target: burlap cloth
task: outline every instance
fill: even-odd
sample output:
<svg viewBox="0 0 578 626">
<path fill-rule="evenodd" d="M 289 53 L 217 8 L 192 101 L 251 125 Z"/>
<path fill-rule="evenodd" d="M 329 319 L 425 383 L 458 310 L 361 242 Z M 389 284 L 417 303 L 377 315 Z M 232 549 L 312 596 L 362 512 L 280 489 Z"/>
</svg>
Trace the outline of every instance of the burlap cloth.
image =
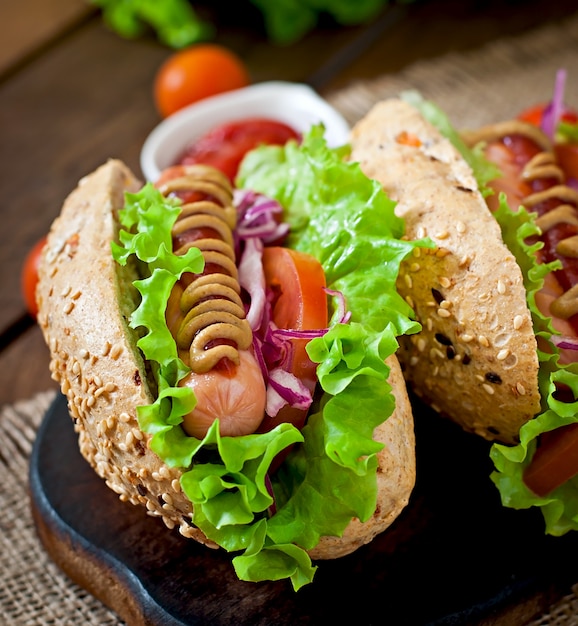
<svg viewBox="0 0 578 626">
<path fill-rule="evenodd" d="M 510 117 L 528 105 L 547 99 L 551 93 L 555 71 L 564 66 L 570 74 L 567 89 L 568 101 L 578 105 L 578 14 L 563 25 L 545 27 L 520 37 L 501 40 L 468 54 L 450 55 L 417 63 L 394 75 L 386 75 L 371 81 L 357 82 L 329 95 L 328 99 L 353 123 L 363 115 L 374 102 L 408 88 L 415 88 L 441 105 L 458 126 L 473 126 Z M 104 626 L 121 624 L 117 617 L 91 596 L 70 582 L 45 554 L 36 537 L 29 509 L 27 490 L 27 466 L 37 427 L 54 396 L 53 392 L 45 392 L 30 400 L 3 407 L 0 412 L 0 595 L 0 624 L 10 626 L 55 625 L 70 626 L 75 624 Z M 572 591 L 539 619 L 531 626 L 567 626 L 578 623 L 578 583 Z"/>
</svg>

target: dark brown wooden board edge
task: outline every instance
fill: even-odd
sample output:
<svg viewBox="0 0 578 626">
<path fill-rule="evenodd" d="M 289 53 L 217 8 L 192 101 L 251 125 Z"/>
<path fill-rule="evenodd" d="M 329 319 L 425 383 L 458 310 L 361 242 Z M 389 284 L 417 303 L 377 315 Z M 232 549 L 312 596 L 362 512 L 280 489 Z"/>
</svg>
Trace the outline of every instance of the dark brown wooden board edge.
<svg viewBox="0 0 578 626">
<path fill-rule="evenodd" d="M 42 443 L 52 422 L 53 415 L 61 406 L 62 398 L 60 395 L 51 405 L 39 429 L 31 457 L 29 480 L 31 511 L 38 538 L 49 556 L 60 569 L 76 584 L 87 591 L 120 616 L 128 625 L 141 626 L 190 626 L 170 615 L 151 598 L 135 575 L 111 555 L 89 541 L 59 515 L 58 509 L 47 497 L 40 472 L 41 464 L 39 460 Z"/>
<path fill-rule="evenodd" d="M 578 579 L 578 571 L 572 567 L 572 554 L 578 553 L 577 537 L 555 538 L 536 535 L 536 519 L 521 512 L 495 510 L 483 522 L 496 518 L 496 524 L 505 523 L 506 540 L 496 545 L 496 554 L 486 559 L 487 545 L 481 540 L 482 547 L 475 546 L 470 557 L 499 561 L 491 575 L 499 581 L 479 591 L 475 587 L 485 580 L 484 562 L 480 566 L 481 575 L 460 556 L 456 562 L 446 563 L 439 559 L 440 549 L 431 545 L 433 541 L 447 542 L 453 531 L 443 529 L 447 521 L 440 512 L 449 500 L 443 489 L 437 489 L 435 503 L 418 488 L 414 500 L 391 529 L 352 555 L 330 562 L 322 562 L 315 582 L 295 595 L 279 583 L 243 583 L 234 578 L 229 556 L 221 551 L 213 552 L 197 544 L 184 548 L 185 556 L 180 560 L 201 568 L 215 567 L 204 590 L 198 581 L 189 603 L 203 608 L 197 617 L 192 607 L 183 608 L 171 600 L 172 607 L 162 607 L 152 596 L 166 599 L 167 589 L 147 588 L 126 564 L 111 554 L 108 540 L 101 543 L 81 533 L 60 514 L 61 503 L 71 494 L 55 493 L 42 474 L 42 456 L 48 445 L 54 447 L 53 429 L 58 421 L 59 445 L 80 459 L 81 478 L 90 490 L 100 491 L 114 515 L 128 518 L 127 523 L 144 529 L 153 542 L 179 541 L 156 520 L 149 518 L 136 508 L 120 502 L 81 458 L 63 396 L 58 396 L 45 417 L 39 430 L 30 463 L 30 486 L 33 514 L 40 540 L 52 559 L 74 581 L 116 612 L 131 626 L 192 626 L 196 624 L 267 624 L 272 606 L 303 624 L 321 624 L 340 615 L 340 604 L 330 605 L 333 595 L 338 603 L 350 585 L 356 585 L 356 602 L 375 605 L 360 611 L 357 623 L 372 624 L 382 611 L 396 622 L 404 610 L 403 602 L 393 596 L 389 603 L 386 596 L 394 567 L 403 581 L 393 593 L 402 591 L 408 600 L 412 594 L 404 589 L 415 579 L 415 602 L 438 604 L 433 612 L 408 606 L 407 618 L 402 623 L 433 626 L 498 625 L 519 626 L 549 605 Z M 458 568 L 447 581 L 463 585 L 458 592 L 467 595 L 454 603 L 441 602 L 434 594 L 445 588 L 434 577 L 443 578 L 444 567 Z M 536 536 L 536 549 L 521 550 L 513 544 L 511 559 L 507 553 L 513 529 L 519 527 L 523 542 Z M 218 593 L 207 588 L 216 584 L 226 586 L 227 593 L 222 602 L 231 602 L 226 615 L 219 614 L 220 607 L 206 609 L 204 602 L 219 604 Z M 474 510 L 466 498 L 463 520 L 457 520 L 456 532 L 463 545 L 469 546 L 467 533 L 459 530 Z M 421 548 L 426 558 L 439 557 L 436 563 L 419 562 Z M 453 426 L 439 425 L 440 434 L 455 433 Z M 458 462 L 472 453 L 471 445 L 465 445 Z M 371 567 L 377 581 L 367 577 L 363 570 Z M 178 575 L 172 583 L 174 592 L 182 582 Z M 131 557 L 132 564 L 138 570 L 142 562 Z M 470 439 L 476 449 L 485 445 Z M 432 501 L 439 510 L 430 514 Z M 444 472 L 444 461 L 440 460 L 440 471 Z M 493 540 L 496 531 L 488 528 Z M 425 459 L 431 472 L 431 459 Z M 480 494 L 483 503 L 488 495 Z M 240 617 L 232 621 L 231 615 Z"/>
</svg>

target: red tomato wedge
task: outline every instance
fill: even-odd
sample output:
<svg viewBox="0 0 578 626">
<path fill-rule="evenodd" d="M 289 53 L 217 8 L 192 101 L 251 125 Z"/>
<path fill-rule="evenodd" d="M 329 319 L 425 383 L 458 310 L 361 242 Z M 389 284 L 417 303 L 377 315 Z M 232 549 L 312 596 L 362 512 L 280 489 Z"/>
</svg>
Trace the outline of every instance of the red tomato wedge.
<svg viewBox="0 0 578 626">
<path fill-rule="evenodd" d="M 520 120 L 539 126 L 541 125 L 544 113 L 549 104 L 542 103 L 531 106 L 524 110 L 517 116 Z M 560 117 L 562 121 L 574 124 L 578 122 L 578 113 L 570 109 L 565 109 Z"/>
<path fill-rule="evenodd" d="M 578 422 L 541 435 L 539 445 L 530 464 L 525 470 L 523 478 L 528 488 L 540 497 L 544 497 L 578 473 Z"/>
<path fill-rule="evenodd" d="M 232 182 L 235 178 L 241 161 L 247 152 L 261 145 L 283 145 L 291 139 L 300 140 L 300 135 L 294 129 L 283 123 L 275 120 L 263 118 L 250 118 L 224 124 L 213 129 L 192 144 L 179 159 L 178 164 L 184 165 L 198 163 L 213 166 L 225 173 Z"/>
<path fill-rule="evenodd" d="M 38 281 L 38 268 L 40 261 L 42 251 L 46 243 L 46 235 L 38 241 L 28 253 L 24 262 L 21 273 L 21 289 L 23 298 L 29 313 L 33 318 L 37 318 L 38 310 L 35 294 Z"/>
<path fill-rule="evenodd" d="M 275 294 L 272 309 L 272 320 L 280 328 L 298 330 L 326 329 L 328 322 L 328 313 L 325 276 L 321 264 L 312 256 L 286 248 L 273 246 L 264 248 L 263 258 L 264 276 L 267 284 Z M 306 352 L 307 339 L 297 338 L 291 340 L 294 346 L 290 371 L 313 391 L 317 382 L 316 373 L 317 365 L 310 360 Z M 299 428 L 303 426 L 307 411 L 284 406 L 275 417 L 266 417 L 261 428 L 268 431 L 283 422 L 290 422 Z"/>
</svg>

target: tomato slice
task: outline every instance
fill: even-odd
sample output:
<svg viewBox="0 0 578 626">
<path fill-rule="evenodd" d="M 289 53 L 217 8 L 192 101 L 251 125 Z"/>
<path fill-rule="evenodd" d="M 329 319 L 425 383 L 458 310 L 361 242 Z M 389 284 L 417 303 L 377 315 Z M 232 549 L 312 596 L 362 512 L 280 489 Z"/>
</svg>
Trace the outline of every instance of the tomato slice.
<svg viewBox="0 0 578 626">
<path fill-rule="evenodd" d="M 263 266 L 266 283 L 275 295 L 272 307 L 272 320 L 279 328 L 299 330 L 310 330 L 326 328 L 328 323 L 327 295 L 324 289 L 326 285 L 324 272 L 320 263 L 310 255 L 283 247 L 272 246 L 264 248 L 263 257 Z M 316 371 L 317 365 L 310 360 L 306 351 L 307 339 L 292 338 L 293 350 L 290 372 L 297 377 L 313 392 L 317 382 Z M 274 418 L 267 415 L 262 426 L 262 430 L 270 430 L 280 423 L 289 422 L 300 428 L 305 421 L 308 412 L 285 405 Z"/>
<path fill-rule="evenodd" d="M 540 435 L 539 444 L 530 464 L 525 470 L 523 479 L 528 488 L 540 497 L 544 497 L 578 473 L 578 423 L 574 423 Z"/>
<path fill-rule="evenodd" d="M 237 174 L 240 163 L 247 152 L 261 145 L 283 145 L 291 139 L 300 141 L 300 135 L 291 127 L 281 122 L 265 118 L 250 118 L 224 124 L 213 129 L 189 146 L 178 160 L 178 164 L 184 165 L 198 163 L 214 166 L 226 174 L 232 182 Z"/>
<path fill-rule="evenodd" d="M 531 106 L 525 109 L 517 116 L 520 120 L 539 126 L 541 125 L 543 116 L 545 111 L 548 106 L 548 103 L 542 103 Z M 560 117 L 562 121 L 574 124 L 578 122 L 578 113 L 571 109 L 565 109 Z"/>
<path fill-rule="evenodd" d="M 46 243 L 46 235 L 38 241 L 28 253 L 24 262 L 21 273 L 21 292 L 29 314 L 36 319 L 38 312 L 38 308 L 35 295 L 38 278 L 38 269 L 42 251 Z"/>
</svg>

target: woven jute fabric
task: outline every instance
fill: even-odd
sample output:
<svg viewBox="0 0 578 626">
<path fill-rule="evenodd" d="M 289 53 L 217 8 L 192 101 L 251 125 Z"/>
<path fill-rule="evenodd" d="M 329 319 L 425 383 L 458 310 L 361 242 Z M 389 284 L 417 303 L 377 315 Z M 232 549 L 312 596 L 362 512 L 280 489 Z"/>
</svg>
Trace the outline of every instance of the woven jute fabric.
<svg viewBox="0 0 578 626">
<path fill-rule="evenodd" d="M 397 74 L 383 76 L 371 81 L 358 81 L 328 95 L 327 99 L 342 112 L 350 123 L 354 123 L 378 100 L 393 96 L 406 89 L 416 89 L 442 106 L 458 127 L 477 126 L 481 124 L 511 117 L 528 105 L 548 99 L 552 92 L 556 71 L 560 68 L 568 69 L 567 101 L 578 104 L 578 14 L 563 24 L 545 27 L 518 37 L 505 39 L 468 53 L 452 54 L 414 64 Z M 28 463 L 36 431 L 44 414 L 54 397 L 54 392 L 45 392 L 29 400 L 3 407 L 0 411 L 0 530 L 0 626 L 79 625 L 116 626 L 123 623 L 98 601 L 70 581 L 49 559 L 37 538 L 30 512 L 27 487 Z M 544 615 L 534 621 L 531 626 L 578 626 L 578 585 Z"/>
<path fill-rule="evenodd" d="M 54 391 L 47 391 L 28 400 L 4 406 L 0 412 L 0 507 L 2 513 L 0 517 L 0 625 L 5 626 L 70 626 L 74 625 L 115 626 L 122 624 L 118 617 L 85 591 L 70 581 L 50 559 L 44 551 L 37 537 L 32 519 L 28 494 L 28 464 L 38 426 L 55 395 Z"/>
</svg>

